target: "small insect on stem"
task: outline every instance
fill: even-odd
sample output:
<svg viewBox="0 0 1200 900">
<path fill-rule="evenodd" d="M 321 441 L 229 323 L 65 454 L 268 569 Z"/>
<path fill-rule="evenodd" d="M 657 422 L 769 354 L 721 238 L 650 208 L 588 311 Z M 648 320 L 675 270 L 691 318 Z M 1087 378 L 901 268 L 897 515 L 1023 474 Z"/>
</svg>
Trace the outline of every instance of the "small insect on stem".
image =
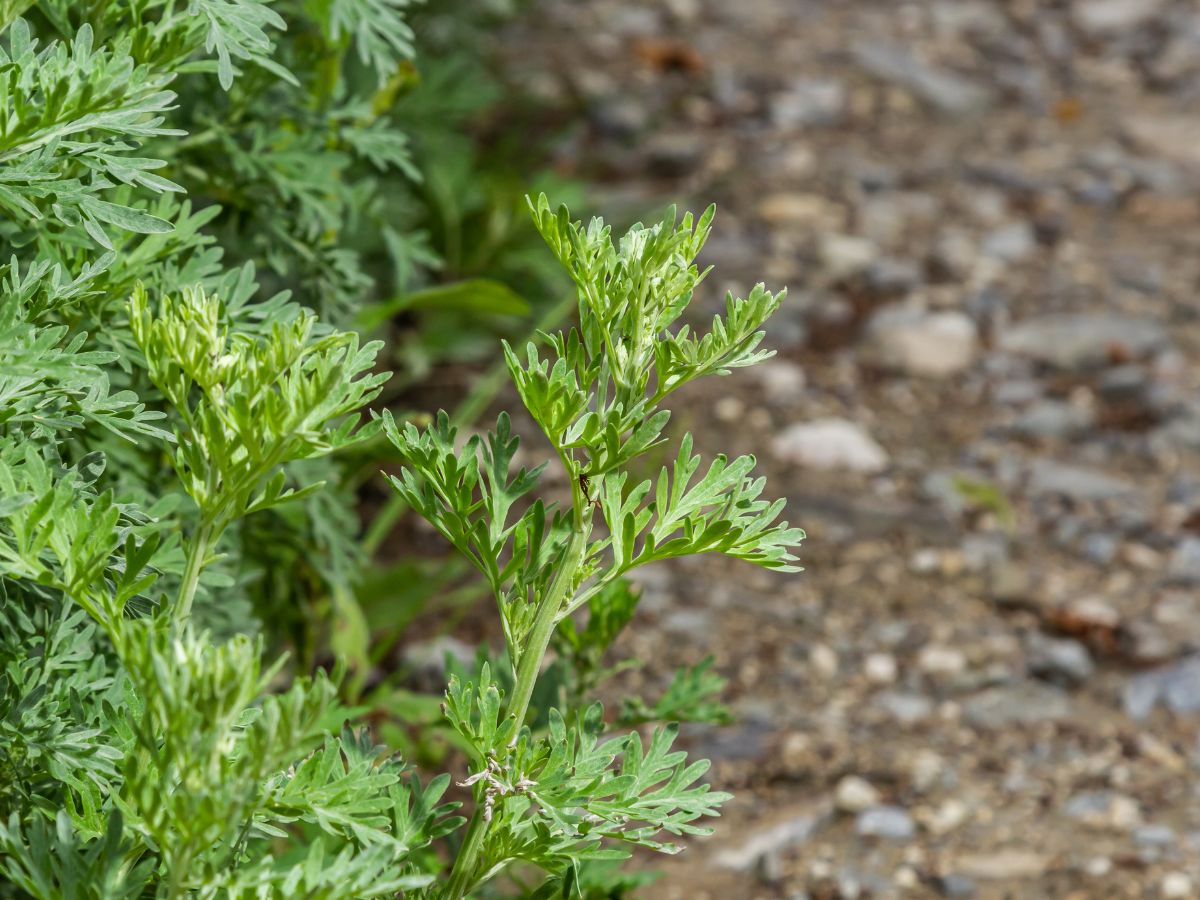
<svg viewBox="0 0 1200 900">
<path fill-rule="evenodd" d="M 578 477 L 579 486 L 588 504 L 599 510 L 601 507 L 600 499 L 591 497 L 591 483 L 590 476 L 585 472 L 581 472 Z"/>
</svg>

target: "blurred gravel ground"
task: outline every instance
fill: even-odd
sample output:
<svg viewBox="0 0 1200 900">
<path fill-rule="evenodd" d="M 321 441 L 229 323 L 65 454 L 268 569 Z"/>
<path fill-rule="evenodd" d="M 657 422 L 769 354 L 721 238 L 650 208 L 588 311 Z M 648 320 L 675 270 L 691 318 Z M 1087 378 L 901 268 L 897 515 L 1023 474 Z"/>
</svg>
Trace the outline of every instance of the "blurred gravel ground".
<svg viewBox="0 0 1200 900">
<path fill-rule="evenodd" d="M 869 2 L 862 0 L 541 1 L 503 40 L 510 78 L 551 102 L 571 124 L 556 157 L 561 169 L 593 184 L 594 210 L 615 219 L 677 199 L 696 207 L 716 199 L 720 209 L 707 261 L 718 266 L 703 302 L 716 309 L 726 287 L 742 293 L 757 279 L 792 290 L 769 339 L 781 352 L 771 364 L 687 394 L 675 419 L 708 452 L 757 452 L 774 490 L 791 498 L 789 517 L 809 529 L 804 575 L 784 579 L 714 558 L 647 572 L 641 622 L 621 648 L 649 663 L 618 688 L 661 690 L 673 666 L 715 653 L 739 722 L 729 729 L 690 729 L 690 748 L 715 759 L 713 781 L 738 793 L 713 838 L 691 845 L 642 896 L 670 898 L 1041 897 L 1200 897 L 1200 299 L 1200 6 L 1180 0 Z"/>
</svg>

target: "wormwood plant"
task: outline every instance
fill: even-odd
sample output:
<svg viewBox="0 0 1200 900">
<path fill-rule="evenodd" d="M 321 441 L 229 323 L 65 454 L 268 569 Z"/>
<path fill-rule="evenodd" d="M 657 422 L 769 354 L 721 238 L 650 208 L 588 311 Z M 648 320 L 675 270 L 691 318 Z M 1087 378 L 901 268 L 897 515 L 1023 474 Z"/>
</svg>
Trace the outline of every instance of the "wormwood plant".
<svg viewBox="0 0 1200 900">
<path fill-rule="evenodd" d="M 709 766 L 672 749 L 677 726 L 658 726 L 644 743 L 638 732 L 609 737 L 600 705 L 551 705 L 531 721 L 531 704 L 545 657 L 558 630 L 568 651 L 585 643 L 571 617 L 585 607 L 600 625 L 593 637 L 607 644 L 633 610 L 622 576 L 647 563 L 695 554 L 721 553 L 781 571 L 795 571 L 793 550 L 804 534 L 779 519 L 785 502 L 760 500 L 765 479 L 753 477 L 754 457 L 716 457 L 704 470 L 689 435 L 683 436 L 675 462 L 649 481 L 632 478 L 633 462 L 663 442 L 670 412 L 661 405 L 672 392 L 695 379 L 754 364 L 767 357 L 760 328 L 784 297 L 757 286 L 746 299 L 727 298 L 726 311 L 703 336 L 677 324 L 703 275 L 693 263 L 709 232 L 714 209 L 676 221 L 674 212 L 650 227 L 636 226 L 615 244 L 604 222 L 572 223 L 565 207 L 553 212 L 544 196 L 531 205 L 537 229 L 573 279 L 578 292 L 579 325 L 566 333 L 544 334 L 547 356 L 532 342 L 520 353 L 504 344 L 507 367 L 523 404 L 550 444 L 570 486 L 570 508 L 554 509 L 540 498 L 527 502 L 546 466 L 511 472 L 518 442 L 504 413 L 486 438 L 472 437 L 458 450 L 455 431 L 444 412 L 423 432 L 411 424 L 400 427 L 385 411 L 384 428 L 407 465 L 391 484 L 485 577 L 497 601 L 509 664 L 509 690 L 503 692 L 486 664 L 476 680 L 451 679 L 444 712 L 469 749 L 475 810 L 439 898 L 466 896 L 514 860 L 532 863 L 553 875 L 542 893 L 572 892 L 582 862 L 621 856 L 631 844 L 671 852 L 678 848 L 661 836 L 705 833 L 695 820 L 714 814 L 728 796 L 699 781 Z"/>
<path fill-rule="evenodd" d="M 605 651 L 634 614 L 636 598 L 621 577 L 637 565 L 690 553 L 721 552 L 786 571 L 800 532 L 775 523 L 781 506 L 761 501 L 751 459 L 714 461 L 702 474 L 689 439 L 658 482 L 637 483 L 634 463 L 663 440 L 666 395 L 687 381 L 762 359 L 759 327 L 781 299 L 758 288 L 701 337 L 676 324 L 701 276 L 693 264 L 711 217 L 636 228 L 615 246 L 601 223 L 584 228 L 536 203 L 537 226 L 580 289 L 580 327 L 520 356 L 505 350 L 518 392 L 555 450 L 571 487 L 569 509 L 531 498 L 540 470 L 510 472 L 516 442 L 507 419 L 459 451 L 444 416 L 426 430 L 360 414 L 384 386 L 375 364 L 380 347 L 336 326 L 359 300 L 363 271 L 344 238 L 359 196 L 376 190 L 350 159 L 404 168 L 403 140 L 353 85 L 366 76 L 385 105 L 408 53 L 399 0 L 20 2 L 0 5 L 0 423 L 0 898 L 461 896 L 521 860 L 547 872 L 542 895 L 586 891 L 589 864 L 634 843 L 667 848 L 660 834 L 691 834 L 724 797 L 697 783 L 704 770 L 672 749 L 673 727 L 660 725 L 646 740 L 617 730 L 671 719 L 720 718 L 709 698 L 721 682 L 703 667 L 684 671 L 657 701 L 629 700 L 611 725 L 589 698 L 606 674 Z M 448 774 L 424 782 L 337 699 L 342 672 L 269 661 L 249 607 L 266 595 L 300 601 L 310 578 L 331 584 L 336 625 L 353 617 L 346 599 L 361 561 L 353 549 L 353 494 L 338 485 L 333 453 L 361 452 L 385 431 L 408 464 L 396 488 L 480 569 L 499 602 L 507 653 L 451 681 L 445 716 L 472 760 L 470 824 L 444 798 Z"/>
</svg>

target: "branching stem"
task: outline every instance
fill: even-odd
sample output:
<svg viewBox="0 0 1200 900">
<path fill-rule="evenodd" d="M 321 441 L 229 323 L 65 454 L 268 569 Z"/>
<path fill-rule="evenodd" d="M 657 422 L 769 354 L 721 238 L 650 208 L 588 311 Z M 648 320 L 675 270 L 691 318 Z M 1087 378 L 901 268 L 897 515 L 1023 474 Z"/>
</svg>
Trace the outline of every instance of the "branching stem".
<svg viewBox="0 0 1200 900">
<path fill-rule="evenodd" d="M 213 526 L 204 522 L 197 531 L 188 550 L 185 570 L 177 601 L 171 614 L 176 622 L 184 622 L 189 617 L 198 585 L 199 578 L 213 541 Z"/>
<path fill-rule="evenodd" d="M 520 657 L 515 685 L 508 712 L 519 723 L 523 724 L 550 640 L 553 634 L 559 611 L 572 588 L 586 551 L 589 529 L 581 523 L 573 532 L 562 561 L 538 609 L 534 624 Z M 476 806 L 463 844 L 458 853 L 448 882 L 442 896 L 446 900 L 460 900 L 474 883 L 473 877 L 478 865 L 478 858 L 484 845 L 489 824 L 485 818 L 481 790 L 476 787 Z M 514 730 L 513 743 L 517 740 L 520 729 Z"/>
</svg>

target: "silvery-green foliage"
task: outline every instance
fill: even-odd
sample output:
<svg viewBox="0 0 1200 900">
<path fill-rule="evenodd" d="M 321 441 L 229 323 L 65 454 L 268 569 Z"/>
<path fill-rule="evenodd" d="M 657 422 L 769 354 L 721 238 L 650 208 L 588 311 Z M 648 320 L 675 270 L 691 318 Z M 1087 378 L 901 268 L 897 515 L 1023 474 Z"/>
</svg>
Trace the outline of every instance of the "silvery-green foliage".
<svg viewBox="0 0 1200 900">
<path fill-rule="evenodd" d="M 225 253 L 214 227 L 226 213 L 209 201 L 196 208 L 183 192 L 213 185 L 196 174 L 215 135 L 197 141 L 196 122 L 217 108 L 237 108 L 230 122 L 251 121 L 273 93 L 303 89 L 285 27 L 319 34 L 360 21 L 360 3 L 298 4 L 257 0 L 136 0 L 98 5 L 49 0 L 0 6 L 0 535 L 0 897 L 386 897 L 430 882 L 428 845 L 456 826 L 444 776 L 424 786 L 399 758 L 374 745 L 336 700 L 336 675 L 293 678 L 278 664 L 265 667 L 263 639 L 252 637 L 246 591 L 264 560 L 244 551 L 240 532 L 284 504 L 316 508 L 319 461 L 371 435 L 357 420 L 387 376 L 373 370 L 378 345 L 323 323 L 286 293 L 259 290 L 272 254 Z M 258 212 L 290 223 L 315 221 L 306 200 L 324 190 L 317 182 L 295 197 L 285 175 L 336 180 L 350 171 L 326 165 L 364 149 L 372 166 L 408 166 L 403 137 L 347 91 L 327 119 L 345 140 L 317 137 L 306 160 L 284 154 L 243 177 L 242 186 L 269 192 Z M 276 520 L 272 532 L 331 580 L 352 578 L 353 528 L 344 528 L 343 500 L 310 531 L 304 515 Z M 380 48 L 359 26 L 322 71 L 326 89 L 337 81 L 341 54 L 361 42 L 380 78 L 408 57 L 408 43 Z M 323 218 L 324 254 L 350 273 L 360 266 L 336 244 L 337 221 Z M 339 187 L 343 212 L 361 185 L 346 177 Z M 322 533 L 326 560 L 307 538 Z"/>
<path fill-rule="evenodd" d="M 392 484 L 485 578 L 497 601 L 510 669 L 501 680 L 485 664 L 476 680 L 451 679 L 445 713 L 471 755 L 476 811 L 442 897 L 462 897 L 515 861 L 535 864 L 550 874 L 550 890 L 570 891 L 584 862 L 618 857 L 629 844 L 676 852 L 671 836 L 708 833 L 696 820 L 713 815 L 727 797 L 702 781 L 708 762 L 687 763 L 685 754 L 671 749 L 677 726 L 658 726 L 645 744 L 639 733 L 612 734 L 599 706 L 584 703 L 587 692 L 606 676 L 602 656 L 635 611 L 636 597 L 622 577 L 641 565 L 686 555 L 719 553 L 782 572 L 799 571 L 792 551 L 805 535 L 780 518 L 785 502 L 761 500 L 765 479 L 753 476 L 754 457 L 717 457 L 704 466 L 689 434 L 682 437 L 676 458 L 652 479 L 636 480 L 632 463 L 664 444 L 670 412 L 661 405 L 671 393 L 694 379 L 754 364 L 771 355 L 760 348 L 763 324 L 784 298 L 757 285 L 745 300 L 731 297 L 703 335 L 680 321 L 704 275 L 694 262 L 709 232 L 714 210 L 677 220 L 674 211 L 650 226 L 637 225 L 616 242 L 600 219 L 583 226 L 541 196 L 530 205 L 538 229 L 576 284 L 579 325 L 528 344 L 521 353 L 504 344 L 505 359 L 519 398 L 557 456 L 571 489 L 571 504 L 559 510 L 536 495 L 543 466 L 511 471 L 518 442 L 504 413 L 492 431 L 461 443 L 444 412 L 423 430 L 384 415 L 384 428 L 406 463 Z M 706 663 L 680 672 L 663 697 L 652 706 L 639 700 L 628 703 L 621 717 L 626 725 L 675 718 L 721 721 L 728 715 L 709 699 L 724 684 Z M 543 659 L 557 632 L 557 646 L 570 662 L 565 707 L 530 710 Z M 586 605 L 590 618 L 581 630 L 571 616 Z"/>
</svg>

